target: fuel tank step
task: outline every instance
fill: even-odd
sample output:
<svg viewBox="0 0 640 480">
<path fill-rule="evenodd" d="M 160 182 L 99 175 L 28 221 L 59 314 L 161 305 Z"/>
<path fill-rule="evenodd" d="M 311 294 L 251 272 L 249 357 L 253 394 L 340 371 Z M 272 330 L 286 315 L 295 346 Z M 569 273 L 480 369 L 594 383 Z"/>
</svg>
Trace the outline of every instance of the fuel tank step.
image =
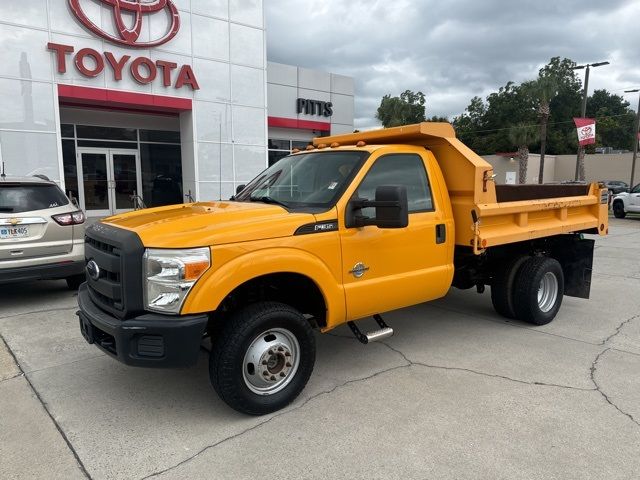
<svg viewBox="0 0 640 480">
<path fill-rule="evenodd" d="M 365 333 L 362 333 L 358 327 L 353 321 L 347 322 L 347 323 L 355 337 L 362 343 L 366 344 L 377 341 L 380 341 L 390 337 L 394 334 L 393 329 L 386 324 L 380 315 L 376 314 L 373 317 L 378 324 L 380 329 Z"/>
</svg>

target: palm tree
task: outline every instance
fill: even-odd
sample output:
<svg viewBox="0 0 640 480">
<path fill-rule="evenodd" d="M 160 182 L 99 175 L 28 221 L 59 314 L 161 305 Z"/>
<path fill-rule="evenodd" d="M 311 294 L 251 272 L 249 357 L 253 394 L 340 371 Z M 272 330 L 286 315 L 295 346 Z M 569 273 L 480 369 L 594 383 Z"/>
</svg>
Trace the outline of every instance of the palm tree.
<svg viewBox="0 0 640 480">
<path fill-rule="evenodd" d="M 550 114 L 550 102 L 557 93 L 558 87 L 557 79 L 548 75 L 540 76 L 534 81 L 526 82 L 523 86 L 528 95 L 537 103 L 537 112 L 539 120 L 540 148 L 540 162 L 538 180 L 539 185 L 543 183 L 544 163 L 546 146 L 547 128 L 548 121 Z"/>
<path fill-rule="evenodd" d="M 528 166 L 529 146 L 531 144 L 537 140 L 538 133 L 536 130 L 535 126 L 522 123 L 520 123 L 510 128 L 509 133 L 509 137 L 513 145 L 518 148 L 518 152 L 517 156 L 519 163 L 519 169 L 518 184 L 526 184 Z"/>
</svg>

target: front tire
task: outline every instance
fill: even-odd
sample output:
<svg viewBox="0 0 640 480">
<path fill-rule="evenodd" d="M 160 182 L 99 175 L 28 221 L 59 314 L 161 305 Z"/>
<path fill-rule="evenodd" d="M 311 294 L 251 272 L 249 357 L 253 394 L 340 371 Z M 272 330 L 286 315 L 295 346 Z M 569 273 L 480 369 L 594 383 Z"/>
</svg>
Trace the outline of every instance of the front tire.
<svg viewBox="0 0 640 480">
<path fill-rule="evenodd" d="M 253 415 L 264 415 L 283 408 L 292 402 L 304 388 L 313 370 L 315 359 L 315 337 L 309 322 L 296 310 L 285 304 L 274 302 L 259 302 L 240 309 L 228 318 L 217 337 L 212 340 L 213 345 L 210 357 L 209 369 L 211 384 L 224 402 L 237 411 Z"/>
<path fill-rule="evenodd" d="M 620 219 L 625 218 L 626 214 L 623 203 L 620 201 L 615 201 L 613 204 L 613 212 L 615 217 Z"/>
<path fill-rule="evenodd" d="M 544 325 L 550 323 L 555 317 L 561 305 L 564 293 L 564 277 L 561 265 L 557 260 L 547 257 L 531 257 L 521 267 L 516 278 L 514 294 L 514 307 L 517 319 L 538 325 Z"/>
</svg>

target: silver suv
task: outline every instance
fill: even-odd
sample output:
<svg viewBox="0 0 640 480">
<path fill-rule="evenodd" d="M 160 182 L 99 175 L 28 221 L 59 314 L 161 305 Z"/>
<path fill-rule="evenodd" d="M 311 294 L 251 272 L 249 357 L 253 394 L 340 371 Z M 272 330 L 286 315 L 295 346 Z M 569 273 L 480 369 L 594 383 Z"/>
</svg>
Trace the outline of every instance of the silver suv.
<svg viewBox="0 0 640 480">
<path fill-rule="evenodd" d="M 62 191 L 54 182 L 37 177 L 18 177 L 0 176 L 0 284 L 4 283 L 40 279 L 66 279 L 68 287 L 75 290 L 84 280 L 84 229 L 85 215 Z"/>
</svg>

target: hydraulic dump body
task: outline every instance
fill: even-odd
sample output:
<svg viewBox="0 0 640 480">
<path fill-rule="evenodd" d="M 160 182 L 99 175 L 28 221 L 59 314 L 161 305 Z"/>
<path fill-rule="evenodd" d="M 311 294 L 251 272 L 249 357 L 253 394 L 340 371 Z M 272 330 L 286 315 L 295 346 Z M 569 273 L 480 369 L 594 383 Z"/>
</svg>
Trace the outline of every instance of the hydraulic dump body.
<svg viewBox="0 0 640 480">
<path fill-rule="evenodd" d="M 472 246 L 474 254 L 479 254 L 489 247 L 572 232 L 586 232 L 606 235 L 608 227 L 607 189 L 594 183 L 590 185 L 535 185 L 495 186 L 492 166 L 457 139 L 453 127 L 447 123 L 427 122 L 419 124 L 373 131 L 316 138 L 314 144 L 338 144 L 342 146 L 355 145 L 364 141 L 368 146 L 377 145 L 403 144 L 422 146 L 433 153 L 442 171 L 452 206 L 455 224 L 455 243 L 459 246 Z"/>
</svg>

